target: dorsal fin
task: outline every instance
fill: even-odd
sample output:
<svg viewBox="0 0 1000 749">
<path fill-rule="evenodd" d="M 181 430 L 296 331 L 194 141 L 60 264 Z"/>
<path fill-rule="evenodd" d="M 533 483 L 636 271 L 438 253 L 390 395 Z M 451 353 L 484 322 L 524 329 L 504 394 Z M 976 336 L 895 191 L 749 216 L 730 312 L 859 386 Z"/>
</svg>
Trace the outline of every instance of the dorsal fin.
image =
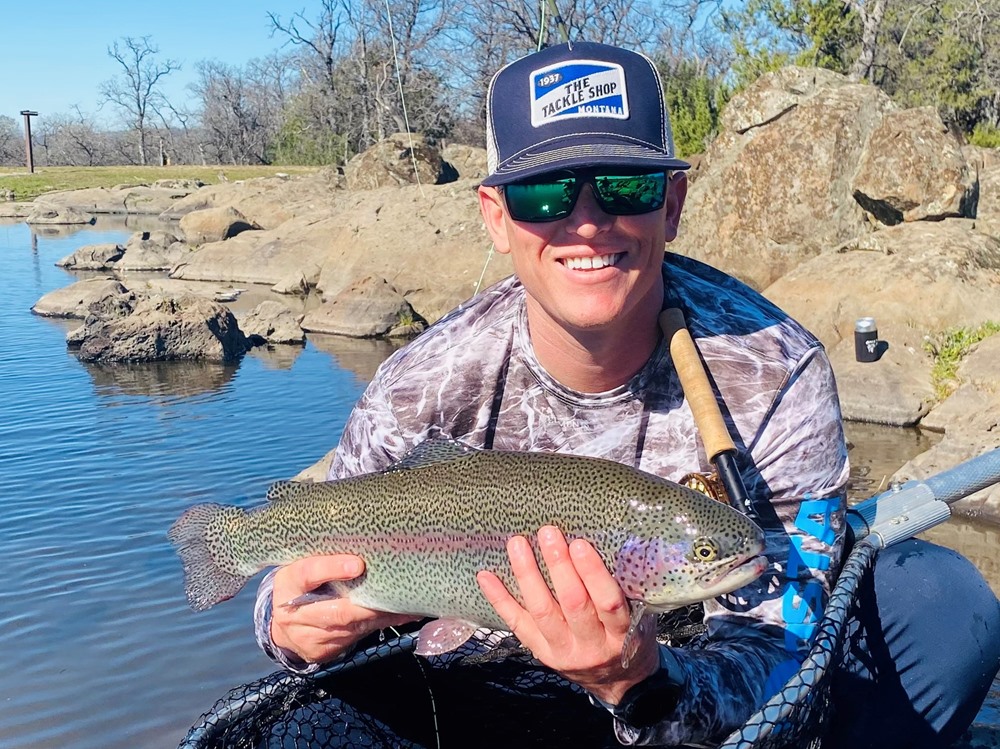
<svg viewBox="0 0 1000 749">
<path fill-rule="evenodd" d="M 300 482 L 284 480 L 271 484 L 266 493 L 266 500 L 270 502 L 277 502 L 297 499 L 306 498 L 310 490 L 310 484 L 313 482 Z"/>
<path fill-rule="evenodd" d="M 477 449 L 458 440 L 449 438 L 432 438 L 418 444 L 406 455 L 387 469 L 387 471 L 407 470 L 444 463 L 469 456 L 477 451 Z"/>
</svg>

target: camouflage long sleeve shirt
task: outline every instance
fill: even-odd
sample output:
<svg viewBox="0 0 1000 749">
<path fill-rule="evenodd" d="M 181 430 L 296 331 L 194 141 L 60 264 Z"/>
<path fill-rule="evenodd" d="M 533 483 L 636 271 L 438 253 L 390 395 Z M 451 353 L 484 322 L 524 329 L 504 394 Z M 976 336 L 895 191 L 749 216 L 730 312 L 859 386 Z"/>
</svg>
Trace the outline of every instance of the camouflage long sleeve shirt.
<svg viewBox="0 0 1000 749">
<path fill-rule="evenodd" d="M 686 681 L 683 696 L 674 713 L 661 724 L 641 731 L 617 722 L 615 729 L 621 743 L 678 745 L 716 742 L 739 725 L 795 671 L 817 626 L 839 564 L 842 547 L 848 461 L 833 373 L 823 348 L 813 336 L 760 295 L 729 276 L 690 259 L 668 253 L 663 270 L 667 306 L 680 306 L 709 374 L 740 456 L 739 468 L 767 536 L 768 570 L 755 584 L 704 605 L 708 634 L 696 647 L 672 649 Z M 620 388 L 597 394 L 572 391 L 549 376 L 536 360 L 528 333 L 523 286 L 511 277 L 471 299 L 384 362 L 350 416 L 329 472 L 332 479 L 386 469 L 424 439 L 445 436 L 479 447 L 560 452 L 609 458 L 676 481 L 688 472 L 712 470 L 665 343 L 661 342 L 643 369 Z"/>
</svg>

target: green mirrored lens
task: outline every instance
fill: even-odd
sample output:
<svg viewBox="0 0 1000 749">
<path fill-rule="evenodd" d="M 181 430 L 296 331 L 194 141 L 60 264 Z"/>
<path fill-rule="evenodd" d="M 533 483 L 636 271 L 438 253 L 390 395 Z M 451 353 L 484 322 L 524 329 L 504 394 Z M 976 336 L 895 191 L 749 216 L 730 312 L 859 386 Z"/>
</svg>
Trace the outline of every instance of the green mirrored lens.
<svg viewBox="0 0 1000 749">
<path fill-rule="evenodd" d="M 504 186 L 503 190 L 510 215 L 516 220 L 530 222 L 553 221 L 567 217 L 572 213 L 584 182 L 588 182 L 593 186 L 597 201 L 603 211 L 612 215 L 636 215 L 658 210 L 664 204 L 668 175 L 663 172 L 640 174 L 621 174 L 615 175 L 584 173 L 580 174 L 570 173 L 565 178 L 542 182 L 514 183 Z"/>
<path fill-rule="evenodd" d="M 594 175 L 593 182 L 598 199 L 603 211 L 613 215 L 634 215 L 650 212 L 658 209 L 663 205 L 666 189 L 666 173 L 631 175 Z"/>
<path fill-rule="evenodd" d="M 544 221 L 558 219 L 569 215 L 575 203 L 575 177 L 551 182 L 539 183 L 518 183 L 506 185 L 504 191 L 509 209 L 513 219 L 525 221 Z"/>
</svg>

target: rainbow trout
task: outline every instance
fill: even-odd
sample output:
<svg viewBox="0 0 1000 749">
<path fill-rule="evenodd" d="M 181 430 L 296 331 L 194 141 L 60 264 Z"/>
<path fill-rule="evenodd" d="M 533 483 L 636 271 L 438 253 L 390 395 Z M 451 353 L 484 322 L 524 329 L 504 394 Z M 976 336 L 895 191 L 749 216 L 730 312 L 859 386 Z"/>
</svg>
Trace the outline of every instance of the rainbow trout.
<svg viewBox="0 0 1000 749">
<path fill-rule="evenodd" d="M 547 523 L 561 529 L 568 539 L 582 538 L 593 544 L 629 598 L 634 631 L 645 612 L 660 612 L 729 593 L 756 579 L 766 567 L 763 533 L 750 519 L 726 505 L 680 485 L 610 460 L 549 453 L 478 450 L 452 440 L 431 440 L 418 445 L 406 458 L 383 472 L 320 483 L 279 482 L 269 489 L 266 504 L 249 510 L 210 503 L 189 508 L 174 524 L 168 534 L 183 561 L 188 602 L 199 611 L 235 595 L 259 570 L 316 554 L 353 553 L 365 558 L 366 572 L 355 580 L 334 583 L 332 592 L 371 609 L 435 618 L 420 631 L 417 652 L 427 655 L 455 649 L 481 626 L 504 630 L 506 626 L 480 592 L 475 577 L 480 569 L 495 572 L 515 596 L 517 589 L 506 552 L 507 539 L 521 534 L 531 541 L 548 580 L 534 536 Z"/>
</svg>

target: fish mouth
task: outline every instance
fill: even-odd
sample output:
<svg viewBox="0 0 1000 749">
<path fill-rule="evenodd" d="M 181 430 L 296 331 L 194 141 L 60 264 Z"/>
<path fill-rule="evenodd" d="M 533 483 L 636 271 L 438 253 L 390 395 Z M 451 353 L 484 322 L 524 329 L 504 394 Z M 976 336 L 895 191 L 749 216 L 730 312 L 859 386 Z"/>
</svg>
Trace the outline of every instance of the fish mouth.
<svg viewBox="0 0 1000 749">
<path fill-rule="evenodd" d="M 769 562 L 763 554 L 750 557 L 742 557 L 734 560 L 719 573 L 709 580 L 698 581 L 701 588 L 708 590 L 720 587 L 727 587 L 727 592 L 743 587 L 759 577 L 767 569 Z"/>
</svg>

